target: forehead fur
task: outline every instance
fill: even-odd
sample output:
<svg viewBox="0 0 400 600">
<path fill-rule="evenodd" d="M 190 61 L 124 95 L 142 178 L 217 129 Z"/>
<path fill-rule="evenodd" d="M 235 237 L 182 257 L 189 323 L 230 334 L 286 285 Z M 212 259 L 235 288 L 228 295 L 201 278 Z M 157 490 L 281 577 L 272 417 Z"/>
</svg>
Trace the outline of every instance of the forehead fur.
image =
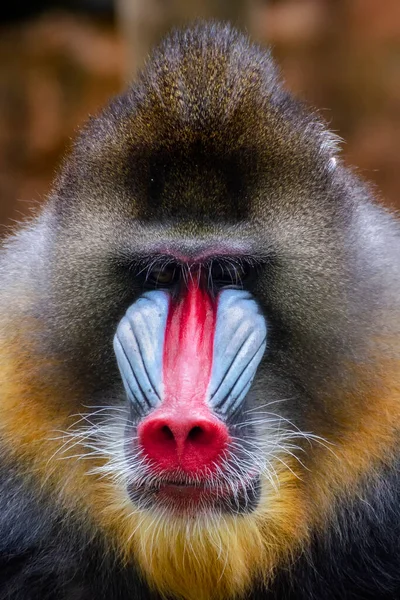
<svg viewBox="0 0 400 600">
<path fill-rule="evenodd" d="M 200 24 L 187 30 L 174 32 L 158 47 L 139 76 L 138 81 L 124 94 L 112 102 L 99 118 L 92 120 L 79 140 L 62 181 L 68 180 L 69 197 L 78 195 L 71 193 L 71 187 L 79 185 L 79 198 L 95 196 L 98 203 L 102 197 L 112 197 L 130 206 L 134 215 L 146 219 L 165 217 L 199 216 L 203 219 L 229 218 L 235 220 L 245 219 L 251 209 L 253 191 L 264 178 L 271 185 L 284 179 L 288 185 L 298 180 L 305 171 L 323 172 L 333 151 L 333 140 L 316 118 L 308 113 L 281 88 L 270 53 L 249 42 L 246 37 L 226 26 Z M 306 186 L 310 186 L 310 177 L 304 176 Z"/>
</svg>

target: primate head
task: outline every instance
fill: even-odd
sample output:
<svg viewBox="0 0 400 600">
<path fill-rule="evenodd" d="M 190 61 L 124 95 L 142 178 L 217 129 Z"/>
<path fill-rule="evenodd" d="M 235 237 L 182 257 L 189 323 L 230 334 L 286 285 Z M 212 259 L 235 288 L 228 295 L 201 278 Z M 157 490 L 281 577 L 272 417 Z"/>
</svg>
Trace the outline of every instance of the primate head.
<svg viewBox="0 0 400 600">
<path fill-rule="evenodd" d="M 255 579 L 269 579 L 278 564 L 297 553 L 314 529 L 322 526 L 337 498 L 355 491 L 373 462 L 390 455 L 398 411 L 394 390 L 394 311 L 394 298 L 386 282 L 399 278 L 391 260 L 381 258 L 383 245 L 377 231 L 385 223 L 388 248 L 396 233 L 389 217 L 371 201 L 366 188 L 342 165 L 334 138 L 316 116 L 308 112 L 283 89 L 269 54 L 227 27 L 200 25 L 171 35 L 153 55 L 135 83 L 86 126 L 64 164 L 52 195 L 40 216 L 8 244 L 15 266 L 5 277 L 5 331 L 13 340 L 6 351 L 17 375 L 3 406 L 13 443 L 57 497 L 66 510 L 87 515 L 86 527 L 100 530 L 127 559 L 138 564 L 149 583 L 163 593 L 196 600 L 229 597 L 246 590 Z M 21 427 L 21 404 L 30 426 Z"/>
</svg>

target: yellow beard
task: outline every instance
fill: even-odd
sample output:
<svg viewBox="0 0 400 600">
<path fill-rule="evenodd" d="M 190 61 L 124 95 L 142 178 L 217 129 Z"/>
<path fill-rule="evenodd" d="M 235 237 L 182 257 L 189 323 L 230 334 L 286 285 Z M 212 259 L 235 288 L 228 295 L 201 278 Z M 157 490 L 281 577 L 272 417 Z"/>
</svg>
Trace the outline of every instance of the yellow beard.
<svg viewBox="0 0 400 600">
<path fill-rule="evenodd" d="M 285 494 L 270 494 L 269 485 L 264 482 L 262 496 L 259 506 L 254 512 L 241 515 L 232 514 L 189 516 L 160 515 L 143 512 L 136 516 L 137 522 L 132 540 L 135 556 L 149 585 L 163 595 L 188 600 L 224 600 L 242 596 L 257 580 L 264 583 L 271 580 L 276 566 L 284 559 L 288 559 L 288 549 L 294 550 L 302 536 L 299 529 L 304 530 L 305 519 L 301 518 L 302 510 L 293 497 L 289 500 L 296 487 L 288 476 Z M 293 519 L 287 520 L 288 510 L 293 511 Z"/>
<path fill-rule="evenodd" d="M 141 520 L 141 526 L 135 536 L 136 556 L 143 572 L 151 586 L 163 594 L 175 596 L 187 600 L 221 600 L 242 594 L 249 586 L 253 577 L 259 576 L 264 566 L 266 550 L 260 529 L 255 518 L 225 516 L 215 517 L 207 523 L 192 522 L 172 517 L 157 523 L 157 518 L 150 515 L 144 515 Z"/>
</svg>

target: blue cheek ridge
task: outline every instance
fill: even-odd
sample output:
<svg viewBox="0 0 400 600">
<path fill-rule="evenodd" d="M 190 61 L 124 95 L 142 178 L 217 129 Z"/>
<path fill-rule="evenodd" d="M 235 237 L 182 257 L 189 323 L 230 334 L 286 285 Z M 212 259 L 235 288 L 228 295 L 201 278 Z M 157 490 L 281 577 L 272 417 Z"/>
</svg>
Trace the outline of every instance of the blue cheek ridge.
<svg viewBox="0 0 400 600">
<path fill-rule="evenodd" d="M 223 415 L 232 414 L 240 406 L 249 390 L 266 348 L 267 330 L 266 321 L 252 295 L 243 290 L 225 290 L 220 293 L 217 311 L 217 322 L 214 341 L 213 364 L 211 379 L 209 389 L 209 402 L 212 408 Z"/>
<path fill-rule="evenodd" d="M 162 373 L 163 353 L 165 330 L 169 306 L 169 296 L 165 291 L 155 290 L 144 293 L 135 303 L 130 306 L 118 325 L 114 340 L 114 349 L 122 379 L 129 400 L 142 412 L 157 406 L 161 402 L 162 394 Z"/>
</svg>

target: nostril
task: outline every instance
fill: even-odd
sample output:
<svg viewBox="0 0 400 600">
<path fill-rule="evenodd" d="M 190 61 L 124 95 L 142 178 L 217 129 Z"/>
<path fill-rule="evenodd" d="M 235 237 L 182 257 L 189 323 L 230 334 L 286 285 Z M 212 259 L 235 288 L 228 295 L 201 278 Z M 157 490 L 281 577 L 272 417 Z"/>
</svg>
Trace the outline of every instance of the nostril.
<svg viewBox="0 0 400 600">
<path fill-rule="evenodd" d="M 174 435 L 170 428 L 169 429 L 168 425 L 164 425 L 160 430 L 160 432 L 165 439 L 167 441 L 174 440 Z"/>
<path fill-rule="evenodd" d="M 194 443 L 198 442 L 202 443 L 204 436 L 205 438 L 205 433 L 203 429 L 199 426 L 194 426 L 189 432 L 188 437 L 187 439 Z"/>
</svg>

